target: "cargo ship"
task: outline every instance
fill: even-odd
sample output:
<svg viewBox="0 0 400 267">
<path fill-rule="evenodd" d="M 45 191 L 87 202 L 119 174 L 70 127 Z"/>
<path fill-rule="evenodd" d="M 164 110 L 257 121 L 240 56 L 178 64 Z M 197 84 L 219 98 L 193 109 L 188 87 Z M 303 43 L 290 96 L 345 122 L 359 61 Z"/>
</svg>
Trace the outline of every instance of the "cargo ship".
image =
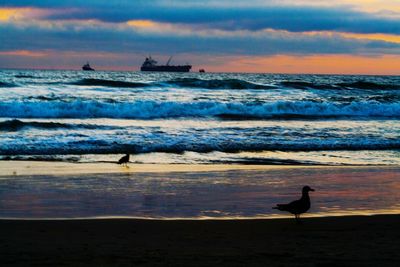
<svg viewBox="0 0 400 267">
<path fill-rule="evenodd" d="M 142 65 L 140 70 L 143 71 L 165 72 L 189 72 L 192 67 L 192 66 L 188 64 L 184 65 L 169 65 L 170 62 L 172 58 L 171 56 L 165 65 L 157 65 L 157 61 L 153 59 L 152 59 L 150 55 L 149 57 L 147 57 Z"/>
<path fill-rule="evenodd" d="M 95 71 L 95 69 L 91 68 L 90 64 L 89 63 L 88 61 L 86 64 L 82 66 L 82 70 L 87 71 Z"/>
</svg>

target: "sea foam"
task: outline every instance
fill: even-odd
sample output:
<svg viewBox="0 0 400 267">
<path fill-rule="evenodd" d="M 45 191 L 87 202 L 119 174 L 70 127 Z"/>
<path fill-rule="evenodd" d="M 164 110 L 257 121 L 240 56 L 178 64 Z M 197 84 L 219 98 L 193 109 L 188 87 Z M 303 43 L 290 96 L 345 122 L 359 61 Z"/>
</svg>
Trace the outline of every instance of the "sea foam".
<svg viewBox="0 0 400 267">
<path fill-rule="evenodd" d="M 148 101 L 119 102 L 111 103 L 96 101 L 84 101 L 76 100 L 71 102 L 63 101 L 45 101 L 41 102 L 33 101 L 12 101 L 0 103 L 0 117 L 23 118 L 138 118 L 143 119 L 166 118 L 186 117 L 231 116 L 235 117 L 269 119 L 287 117 L 321 118 L 328 117 L 383 117 L 387 118 L 394 117 L 400 117 L 400 103 L 382 103 L 375 101 L 352 102 L 347 104 L 340 104 L 323 102 L 303 101 L 279 101 L 263 103 L 247 102 L 249 103 L 233 102 L 227 103 L 210 101 L 196 102 Z"/>
</svg>

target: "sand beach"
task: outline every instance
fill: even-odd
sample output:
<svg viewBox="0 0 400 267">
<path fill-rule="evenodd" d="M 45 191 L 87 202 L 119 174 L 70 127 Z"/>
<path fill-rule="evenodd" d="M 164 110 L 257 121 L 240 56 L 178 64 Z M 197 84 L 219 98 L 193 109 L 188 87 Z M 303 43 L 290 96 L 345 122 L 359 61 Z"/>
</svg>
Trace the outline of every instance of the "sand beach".
<svg viewBox="0 0 400 267">
<path fill-rule="evenodd" d="M 400 262 L 398 251 L 400 244 L 399 215 L 386 215 L 382 216 L 366 216 L 332 217 L 305 219 L 301 226 L 290 219 L 248 220 L 142 220 L 119 219 L 99 220 L 17 220 L 0 220 L 0 245 L 2 266 L 379 266 L 398 266 Z"/>
<path fill-rule="evenodd" d="M 399 215 L 395 205 L 390 204 L 386 210 L 382 207 L 354 210 L 345 210 L 345 202 L 342 210 L 321 210 L 322 199 L 327 192 L 341 194 L 344 190 L 348 195 L 357 194 L 345 188 L 340 189 L 342 178 L 351 187 L 356 187 L 361 178 L 377 190 L 387 190 L 372 184 L 388 184 L 393 187 L 400 172 L 397 166 L 330 167 L 262 166 L 231 165 L 219 166 L 132 165 L 128 168 L 112 165 L 93 164 L 89 167 L 84 164 L 37 162 L 4 162 L 0 164 L 2 185 L 12 184 L 11 178 L 40 181 L 49 177 L 54 181 L 61 177 L 87 178 L 113 177 L 119 181 L 127 172 L 133 180 L 161 175 L 159 179 L 167 179 L 171 184 L 174 179 L 189 179 L 196 174 L 211 175 L 218 181 L 221 174 L 241 177 L 262 175 L 268 182 L 270 176 L 301 177 L 295 183 L 303 183 L 305 179 L 316 185 L 317 190 L 313 196 L 314 206 L 308 215 L 304 216 L 302 224 L 297 224 L 293 218 L 286 214 L 269 214 L 263 219 L 251 219 L 240 216 L 236 218 L 227 216 L 213 217 L 199 216 L 193 219 L 189 216 L 178 219 L 171 213 L 171 218 L 155 219 L 134 219 L 127 216 L 94 217 L 85 219 L 73 218 L 59 218 L 45 219 L 38 216 L 47 207 L 51 213 L 56 207 L 41 203 L 40 209 L 33 204 L 32 208 L 39 213 L 30 213 L 31 218 L 16 219 L 4 218 L 0 221 L 0 239 L 1 261 L 3 266 L 329 266 L 397 266 L 400 262 L 397 250 L 400 246 Z M 1 195 L 3 215 L 14 207 L 9 198 L 18 194 L 8 194 L 3 190 Z M 39 197 L 31 193 L 31 199 L 13 199 L 19 203 L 18 208 L 24 212 L 23 205 L 28 206 Z M 59 191 L 58 199 L 51 202 L 59 203 L 61 211 L 64 191 Z M 330 183 L 330 187 L 317 180 L 321 175 Z M 209 198 L 213 198 L 214 187 L 209 187 Z M 77 205 L 86 205 L 80 198 L 76 196 Z M 120 204 L 125 198 L 113 200 Z M 383 202 L 388 203 L 394 199 L 386 198 Z M 48 189 L 36 195 L 46 195 Z M 42 196 L 41 201 L 45 203 L 49 200 Z M 112 197 L 104 195 L 109 201 L 113 201 Z M 251 205 L 258 205 L 252 198 Z M 122 208 L 114 204 L 113 209 Z M 295 193 L 287 198 L 295 198 Z M 270 203 L 265 203 L 270 211 Z M 329 174 L 335 178 L 333 183 Z M 83 166 L 87 170 L 81 173 Z M 132 210 L 133 214 L 141 210 Z M 160 211 L 153 206 L 155 212 Z M 365 198 L 375 197 L 370 195 Z"/>
</svg>

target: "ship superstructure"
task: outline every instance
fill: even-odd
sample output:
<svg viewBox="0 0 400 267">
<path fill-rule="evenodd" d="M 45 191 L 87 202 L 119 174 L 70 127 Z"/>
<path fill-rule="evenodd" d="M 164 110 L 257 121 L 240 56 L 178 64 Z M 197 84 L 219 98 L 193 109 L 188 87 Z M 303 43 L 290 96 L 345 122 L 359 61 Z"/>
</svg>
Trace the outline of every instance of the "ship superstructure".
<svg viewBox="0 0 400 267">
<path fill-rule="evenodd" d="M 192 66 L 188 64 L 184 65 L 169 65 L 170 62 L 172 58 L 171 56 L 165 65 L 157 65 L 158 62 L 155 60 L 150 56 L 148 57 L 147 57 L 142 65 L 140 70 L 143 71 L 167 72 L 189 72 L 192 67 Z"/>
</svg>

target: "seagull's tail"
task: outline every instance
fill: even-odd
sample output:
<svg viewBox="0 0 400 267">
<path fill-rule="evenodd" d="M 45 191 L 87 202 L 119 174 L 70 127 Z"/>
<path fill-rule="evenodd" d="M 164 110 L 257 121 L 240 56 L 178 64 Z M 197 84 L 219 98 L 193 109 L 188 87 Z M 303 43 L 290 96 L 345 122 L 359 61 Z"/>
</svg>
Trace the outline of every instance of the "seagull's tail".
<svg viewBox="0 0 400 267">
<path fill-rule="evenodd" d="M 271 209 L 277 209 L 281 211 L 285 211 L 286 210 L 286 206 L 288 205 L 282 204 L 277 204 L 276 206 Z"/>
</svg>

